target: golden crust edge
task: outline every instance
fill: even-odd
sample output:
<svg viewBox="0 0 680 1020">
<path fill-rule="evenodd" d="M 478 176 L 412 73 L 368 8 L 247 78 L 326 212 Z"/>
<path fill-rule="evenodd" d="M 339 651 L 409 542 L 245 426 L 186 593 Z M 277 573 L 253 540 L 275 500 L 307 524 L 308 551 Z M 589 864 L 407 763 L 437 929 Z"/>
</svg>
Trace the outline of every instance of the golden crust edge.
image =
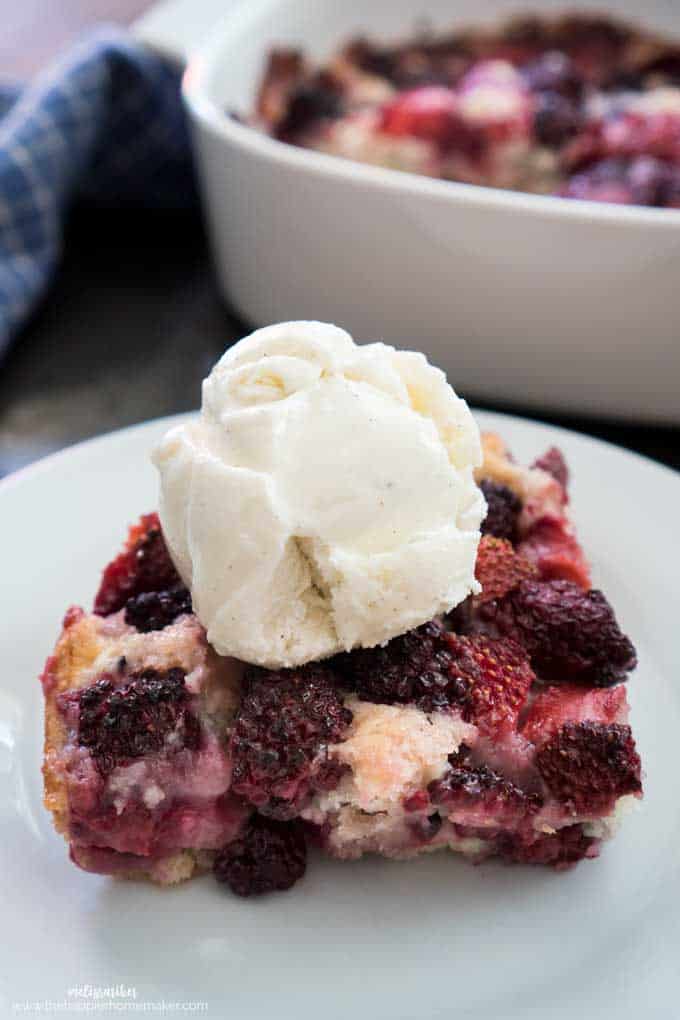
<svg viewBox="0 0 680 1020">
<path fill-rule="evenodd" d="M 42 775 L 44 783 L 44 794 L 43 801 L 47 810 L 51 812 L 56 830 L 66 837 L 68 822 L 68 802 L 65 781 L 56 763 L 66 740 L 66 730 L 60 713 L 57 707 L 57 697 L 61 692 L 81 686 L 79 681 L 86 670 L 93 665 L 102 648 L 102 642 L 97 633 L 97 620 L 91 616 L 84 615 L 79 619 L 64 625 L 53 652 L 47 661 L 42 678 L 45 695 L 45 718 Z"/>
<path fill-rule="evenodd" d="M 478 483 L 483 479 L 489 479 L 509 487 L 522 499 L 526 493 L 526 478 L 528 469 L 515 463 L 510 459 L 507 447 L 504 441 L 498 434 L 490 432 L 483 432 L 481 438 L 483 459 L 481 465 L 475 472 L 475 478 Z"/>
</svg>

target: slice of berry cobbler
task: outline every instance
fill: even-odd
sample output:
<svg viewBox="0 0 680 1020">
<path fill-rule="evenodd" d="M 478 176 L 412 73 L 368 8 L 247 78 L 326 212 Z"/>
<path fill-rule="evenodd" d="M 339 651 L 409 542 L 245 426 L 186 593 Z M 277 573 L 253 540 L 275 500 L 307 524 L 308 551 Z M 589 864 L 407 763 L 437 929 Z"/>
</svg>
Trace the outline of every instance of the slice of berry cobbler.
<svg viewBox="0 0 680 1020">
<path fill-rule="evenodd" d="M 624 680 L 636 664 L 635 652 L 602 592 L 590 588 L 589 569 L 568 516 L 567 466 L 554 448 L 528 468 L 516 464 L 497 435 L 486 435 L 479 480 L 488 504 L 475 572 L 483 588 L 444 619 L 434 620 L 377 648 L 357 650 L 295 669 L 269 671 L 217 656 L 208 643 L 166 549 L 156 514 L 145 516 L 130 531 L 124 550 L 105 570 L 92 614 L 73 607 L 41 679 L 46 701 L 45 802 L 69 844 L 72 861 L 88 871 L 174 883 L 207 869 L 241 896 L 288 888 L 304 874 L 309 843 L 338 858 L 356 858 L 367 852 L 403 858 L 444 846 L 477 861 L 496 856 L 508 861 L 566 866 L 599 853 L 601 841 L 612 836 L 623 808 L 641 795 L 641 764 L 630 729 Z"/>
</svg>

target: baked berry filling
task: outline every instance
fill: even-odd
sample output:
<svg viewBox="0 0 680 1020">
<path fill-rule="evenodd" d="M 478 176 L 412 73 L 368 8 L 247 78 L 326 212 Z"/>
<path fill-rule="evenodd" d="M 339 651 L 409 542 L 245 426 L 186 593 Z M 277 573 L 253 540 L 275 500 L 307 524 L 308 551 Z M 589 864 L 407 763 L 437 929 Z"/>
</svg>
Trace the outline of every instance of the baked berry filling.
<svg viewBox="0 0 680 1020">
<path fill-rule="evenodd" d="M 469 28 L 440 37 L 423 36 L 397 46 L 382 46 L 363 38 L 354 39 L 319 69 L 296 50 L 273 50 L 263 78 L 253 124 L 287 142 L 361 161 L 457 181 L 590 200 L 673 208 L 680 207 L 680 64 L 677 45 L 653 34 L 604 18 L 583 14 L 551 19 L 534 17 L 513 20 L 495 30 Z"/>
<path fill-rule="evenodd" d="M 561 828 L 556 832 L 536 836 L 527 832 L 503 833 L 496 838 L 495 851 L 501 858 L 511 863 L 550 865 L 557 870 L 563 870 L 584 859 L 599 856 L 599 839 L 588 835 L 581 824 L 575 824 Z"/>
</svg>

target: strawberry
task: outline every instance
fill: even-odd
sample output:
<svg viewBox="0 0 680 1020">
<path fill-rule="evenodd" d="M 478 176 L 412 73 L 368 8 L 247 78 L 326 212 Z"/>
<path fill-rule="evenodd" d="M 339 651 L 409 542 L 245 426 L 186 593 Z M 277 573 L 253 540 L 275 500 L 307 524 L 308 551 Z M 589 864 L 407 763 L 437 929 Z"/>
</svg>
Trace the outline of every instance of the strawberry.
<svg viewBox="0 0 680 1020">
<path fill-rule="evenodd" d="M 567 580 L 579 585 L 586 590 L 590 587 L 590 573 L 588 564 L 566 518 L 546 515 L 531 525 L 518 546 L 518 552 L 529 560 L 535 565 L 542 580 Z"/>
<path fill-rule="evenodd" d="M 433 621 L 392 640 L 382 647 L 359 649 L 336 657 L 329 664 L 337 671 L 339 688 L 355 692 L 361 699 L 384 704 L 413 703 L 426 712 L 454 708 L 484 732 L 490 734 L 513 729 L 535 677 L 523 648 L 508 638 L 495 639 L 482 634 L 462 636 L 448 632 Z"/>
<path fill-rule="evenodd" d="M 476 606 L 492 600 L 501 598 L 514 588 L 523 580 L 534 577 L 537 572 L 535 566 L 523 556 L 516 553 L 509 540 L 484 535 L 480 542 L 477 555 L 475 573 L 483 589 L 480 595 L 474 597 Z"/>
<path fill-rule="evenodd" d="M 465 720 L 475 724 L 483 734 L 495 737 L 516 728 L 517 718 L 527 699 L 528 694 L 535 677 L 526 654 L 520 645 L 510 639 L 494 639 L 482 634 L 459 636 L 451 634 L 450 638 L 455 660 L 455 670 L 467 684 L 467 691 L 462 710 Z"/>
<path fill-rule="evenodd" d="M 454 91 L 444 86 L 430 85 L 412 89 L 402 93 L 382 110 L 381 130 L 395 136 L 413 136 L 438 145 L 448 145 L 461 130 L 462 126 L 458 110 L 458 101 Z"/>
<path fill-rule="evenodd" d="M 524 719 L 521 730 L 523 736 L 537 746 L 541 746 L 567 722 L 578 723 L 589 721 L 605 724 L 626 724 L 628 715 L 628 709 L 625 685 L 619 685 L 612 688 L 599 688 L 591 689 L 573 685 L 550 686 L 540 692 L 532 702 Z"/>
</svg>

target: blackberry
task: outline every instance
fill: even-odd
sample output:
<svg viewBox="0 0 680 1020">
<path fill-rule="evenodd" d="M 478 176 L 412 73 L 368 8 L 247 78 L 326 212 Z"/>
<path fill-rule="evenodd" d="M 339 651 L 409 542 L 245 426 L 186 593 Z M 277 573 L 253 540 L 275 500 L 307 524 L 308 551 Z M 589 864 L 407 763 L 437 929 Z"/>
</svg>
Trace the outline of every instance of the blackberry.
<svg viewBox="0 0 680 1020">
<path fill-rule="evenodd" d="M 310 81 L 297 86 L 290 97 L 285 115 L 277 127 L 277 137 L 282 140 L 297 138 L 318 121 L 337 118 L 343 114 L 343 101 L 339 86 L 328 72 L 321 71 Z"/>
<path fill-rule="evenodd" d="M 140 523 L 131 529 L 126 547 L 105 569 L 99 589 L 95 599 L 94 612 L 103 617 L 124 608 L 129 599 L 145 592 L 157 592 L 179 587 L 182 583 L 171 559 L 161 531 L 157 514 L 142 516 Z"/>
<path fill-rule="evenodd" d="M 517 642 L 505 638 L 495 639 L 482 634 L 463 636 L 447 632 L 437 623 L 433 621 L 390 641 L 387 645 L 345 653 L 333 660 L 344 687 L 356 693 L 360 699 L 381 704 L 415 704 L 424 712 L 457 708 L 465 720 L 473 723 L 489 735 L 514 728 L 530 687 L 535 678 L 524 650 Z"/>
<path fill-rule="evenodd" d="M 660 207 L 671 205 L 673 200 L 677 200 L 680 183 L 680 175 L 677 168 L 670 163 L 651 156 L 640 155 L 632 160 L 628 172 L 628 178 L 634 202 L 641 205 Z"/>
<path fill-rule="evenodd" d="M 583 116 L 581 111 L 574 102 L 557 92 L 544 92 L 536 96 L 533 123 L 533 130 L 538 142 L 549 148 L 559 148 L 577 134 L 583 124 Z"/>
<path fill-rule="evenodd" d="M 302 828 L 298 823 L 285 823 L 255 815 L 242 835 L 219 851 L 214 861 L 213 870 L 217 880 L 228 885 L 235 894 L 246 897 L 290 889 L 303 875 L 306 868 L 306 845 Z"/>
<path fill-rule="evenodd" d="M 562 52 L 552 50 L 542 54 L 535 60 L 524 66 L 522 73 L 528 87 L 533 93 L 545 93 L 559 96 L 572 101 L 579 101 L 583 96 L 585 89 L 585 83 L 569 56 Z"/>
<path fill-rule="evenodd" d="M 467 696 L 469 683 L 459 675 L 451 637 L 438 623 L 433 621 L 393 639 L 384 646 L 356 650 L 336 657 L 332 662 L 342 678 L 342 683 L 364 700 L 382 704 L 414 703 L 426 712 L 462 704 Z"/>
<path fill-rule="evenodd" d="M 457 753 L 449 757 L 449 768 L 442 777 L 429 783 L 428 794 L 433 805 L 445 807 L 449 812 L 455 809 L 473 806 L 488 810 L 497 821 L 505 814 L 512 816 L 534 814 L 542 806 L 542 800 L 536 793 L 527 793 L 510 780 L 485 764 L 473 765 L 467 745 L 462 745 Z"/>
<path fill-rule="evenodd" d="M 125 611 L 125 622 L 143 633 L 163 629 L 180 616 L 192 612 L 192 602 L 190 592 L 181 585 L 165 591 L 159 592 L 144 592 L 127 600 Z"/>
<path fill-rule="evenodd" d="M 127 684 L 116 688 L 110 678 L 103 677 L 90 687 L 77 692 L 78 708 L 78 743 L 89 749 L 100 772 L 105 775 L 119 765 L 126 764 L 131 760 L 161 751 L 170 733 L 176 734 L 173 749 L 187 748 L 193 750 L 200 748 L 200 724 L 188 707 L 190 697 L 185 685 L 185 672 L 178 667 L 164 672 L 148 669 L 130 675 Z"/>
<path fill-rule="evenodd" d="M 615 201 L 653 207 L 677 207 L 680 201 L 680 175 L 677 168 L 668 160 L 649 155 L 630 156 L 609 156 L 587 165 L 573 173 L 560 192 L 567 197 L 597 201 Z"/>
<path fill-rule="evenodd" d="M 252 669 L 246 676 L 245 693 L 231 734 L 232 790 L 255 806 L 264 814 L 281 819 L 292 818 L 314 788 L 330 789 L 337 785 L 343 771 L 326 755 L 326 745 L 342 741 L 353 718 L 336 689 L 332 672 L 325 666 L 312 664 L 298 669 L 271 671 Z"/>
<path fill-rule="evenodd" d="M 498 538 L 505 539 L 513 543 L 517 541 L 517 528 L 518 520 L 522 507 L 522 502 L 516 494 L 506 486 L 489 479 L 482 479 L 480 487 L 487 503 L 487 514 L 481 526 L 482 535 L 488 535 Z"/>
<path fill-rule="evenodd" d="M 606 687 L 623 680 L 636 664 L 636 652 L 630 640 L 621 632 L 610 604 L 600 590 L 584 591 L 579 585 L 567 580 L 536 581 L 524 580 L 495 605 L 484 607 L 485 613 L 493 608 L 495 626 L 503 633 L 517 640 L 528 652 L 534 669 L 541 679 L 551 682 L 579 682 L 593 686 Z"/>
<path fill-rule="evenodd" d="M 629 726 L 586 721 L 578 723 L 567 723 L 539 749 L 536 755 L 536 764 L 544 780 L 554 796 L 576 814 L 592 814 L 608 810 L 619 796 L 641 792 L 641 764 Z"/>
</svg>

